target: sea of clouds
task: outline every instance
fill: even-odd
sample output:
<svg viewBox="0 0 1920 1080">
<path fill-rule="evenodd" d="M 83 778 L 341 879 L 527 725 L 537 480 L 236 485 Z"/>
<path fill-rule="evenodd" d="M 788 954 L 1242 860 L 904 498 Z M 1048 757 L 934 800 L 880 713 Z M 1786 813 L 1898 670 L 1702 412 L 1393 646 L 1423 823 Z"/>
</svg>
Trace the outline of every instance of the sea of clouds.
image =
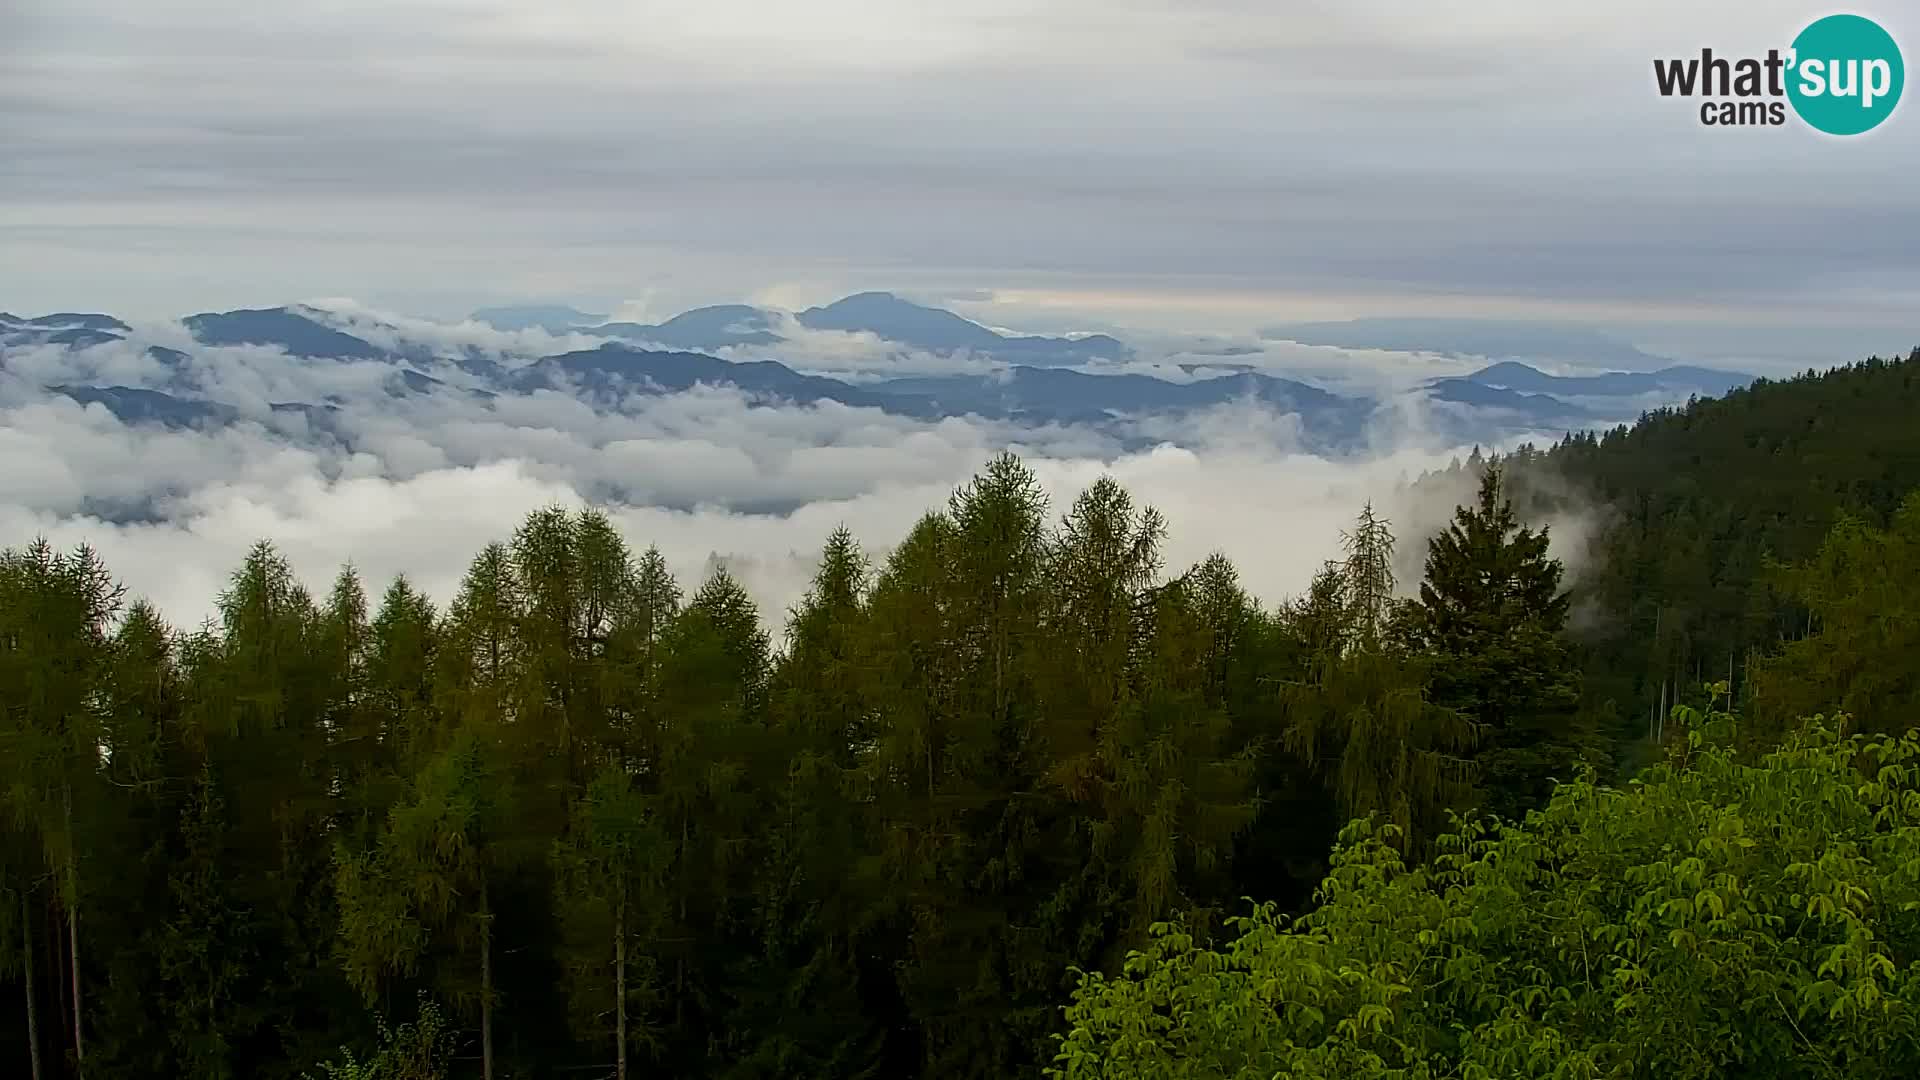
<svg viewBox="0 0 1920 1080">
<path fill-rule="evenodd" d="M 57 546 L 93 545 L 135 596 L 148 598 L 176 625 L 193 626 L 214 614 L 216 597 L 251 545 L 270 540 L 310 588 L 321 591 L 344 564 L 356 567 L 373 591 L 401 573 L 441 602 L 451 598 L 472 555 L 543 505 L 603 506 L 637 551 L 657 545 L 688 590 L 722 563 L 750 590 L 772 630 L 804 592 L 828 534 L 845 524 L 876 560 L 1002 449 L 1021 454 L 1047 491 L 1055 518 L 1099 476 L 1110 475 L 1170 520 L 1165 566 L 1175 574 L 1217 550 L 1233 559 L 1250 590 L 1269 604 L 1302 591 L 1317 568 L 1340 551 L 1341 533 L 1369 501 L 1396 522 L 1405 578 L 1417 574 L 1420 544 L 1470 491 L 1408 491 L 1409 482 L 1469 451 L 1436 441 L 1416 396 L 1380 413 L 1369 452 L 1340 460 L 1303 451 L 1294 418 L 1251 404 L 1133 422 L 1156 445 L 1128 451 L 1110 431 L 957 418 L 928 422 L 830 403 L 766 405 L 724 387 L 633 398 L 611 413 L 557 391 L 482 399 L 465 392 L 476 380 L 450 365 L 432 367 L 444 390 L 395 398 L 389 363 L 294 359 L 272 348 L 196 346 L 177 323 L 137 326 L 130 342 L 80 350 L 45 347 L 8 350 L 0 382 L 0 547 L 44 537 Z M 598 338 L 412 321 L 334 301 L 329 322 L 383 346 L 426 342 L 441 350 L 479 352 L 504 362 L 599 344 Z M 99 405 L 83 406 L 46 388 L 71 383 L 181 390 L 240 409 L 241 421 L 201 431 L 125 424 Z M 828 372 L 954 370 L 969 358 L 907 356 L 857 335 L 814 335 L 779 350 L 791 367 Z M 304 417 L 272 413 L 271 402 L 335 402 L 334 439 L 307 432 Z M 1556 552 L 1577 564 L 1591 519 L 1584 513 L 1556 523 Z M 186 372 L 164 366 L 144 351 L 152 343 L 192 352 Z M 1230 358 L 1289 375 L 1298 357 L 1253 354 Z M 1377 362 L 1351 378 L 1380 382 L 1391 367 Z M 1404 358 L 1422 378 L 1435 373 L 1431 357 Z"/>
</svg>

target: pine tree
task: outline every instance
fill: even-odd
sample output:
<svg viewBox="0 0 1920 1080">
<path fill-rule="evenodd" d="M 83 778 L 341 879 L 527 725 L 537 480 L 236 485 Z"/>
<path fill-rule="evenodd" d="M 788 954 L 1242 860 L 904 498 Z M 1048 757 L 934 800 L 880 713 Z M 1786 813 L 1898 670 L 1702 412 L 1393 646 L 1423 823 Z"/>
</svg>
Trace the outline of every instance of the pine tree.
<svg viewBox="0 0 1920 1080">
<path fill-rule="evenodd" d="M 1469 717 L 1482 729 L 1474 757 L 1490 811 L 1513 818 L 1548 795 L 1552 778 L 1567 778 L 1588 748 L 1571 715 L 1578 698 L 1578 673 L 1563 635 L 1571 597 L 1560 588 L 1563 566 L 1548 555 L 1549 534 L 1522 526 L 1503 492 L 1501 469 L 1490 465 L 1483 471 L 1476 505 L 1459 507 L 1449 528 L 1430 541 L 1419 601 L 1409 612 L 1405 627 L 1410 644 L 1426 658 L 1433 702 Z"/>
</svg>

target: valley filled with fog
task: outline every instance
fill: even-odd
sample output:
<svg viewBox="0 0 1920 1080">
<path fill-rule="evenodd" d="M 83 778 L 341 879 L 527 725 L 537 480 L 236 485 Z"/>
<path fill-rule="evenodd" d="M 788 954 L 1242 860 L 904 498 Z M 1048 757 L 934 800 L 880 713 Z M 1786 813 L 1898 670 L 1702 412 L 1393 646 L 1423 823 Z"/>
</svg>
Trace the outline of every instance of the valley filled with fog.
<svg viewBox="0 0 1920 1080">
<path fill-rule="evenodd" d="M 1019 334 L 880 292 L 796 312 L 732 305 L 642 324 L 560 307 L 492 309 L 458 322 L 427 321 L 337 300 L 142 322 L 98 313 L 0 314 L 0 545 L 90 543 L 129 587 L 180 625 L 196 625 L 251 544 L 270 540 L 313 588 L 349 563 L 376 583 L 403 573 L 437 600 L 449 598 L 473 553 L 542 505 L 602 505 L 637 549 L 656 544 L 681 580 L 695 583 L 725 563 L 776 628 L 803 591 L 827 535 L 843 523 L 871 553 L 881 554 L 1002 449 L 1027 459 L 1059 512 L 1099 475 L 1110 475 L 1171 520 L 1167 570 L 1177 572 L 1218 550 L 1235 559 L 1253 593 L 1271 602 L 1298 592 L 1339 545 L 1341 529 L 1371 500 L 1409 540 L 1439 527 L 1452 500 L 1409 494 L 1409 482 L 1479 446 L 1494 449 L 1633 420 L 1644 409 L 1722 393 L 1752 376 L 1679 364 L 1589 331 L 1508 323 L 1390 320 L 1275 327 L 1256 336 Z M 1561 522 L 1557 553 L 1577 567 L 1584 521 Z"/>
</svg>

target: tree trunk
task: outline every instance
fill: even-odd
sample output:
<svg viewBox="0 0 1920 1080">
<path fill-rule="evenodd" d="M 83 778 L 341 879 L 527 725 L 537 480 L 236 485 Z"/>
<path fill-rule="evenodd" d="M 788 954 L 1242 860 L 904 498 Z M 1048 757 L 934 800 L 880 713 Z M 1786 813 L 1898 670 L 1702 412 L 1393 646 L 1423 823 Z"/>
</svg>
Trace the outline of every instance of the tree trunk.
<svg viewBox="0 0 1920 1080">
<path fill-rule="evenodd" d="M 84 1057 L 81 980 L 78 923 L 79 900 L 75 867 L 77 841 L 73 831 L 71 795 L 69 787 L 64 790 L 65 810 L 68 843 L 66 870 L 69 897 L 68 926 L 68 937 L 73 1005 L 73 1029 L 76 1073 L 77 1077 L 84 1075 Z"/>
<path fill-rule="evenodd" d="M 481 944 L 482 1008 L 482 1023 L 481 1027 L 483 1070 L 484 1080 L 493 1080 L 493 1049 L 491 1024 L 492 996 L 492 981 L 490 947 L 491 929 L 491 914 L 483 914 L 483 926 Z"/>
<path fill-rule="evenodd" d="M 626 904 L 624 890 L 616 909 L 615 942 L 616 1010 L 616 1080 L 626 1080 L 627 1074 L 626 987 L 625 952 L 625 914 Z"/>
<path fill-rule="evenodd" d="M 42 1075 L 33 961 L 34 947 L 31 929 L 30 910 L 27 892 L 21 891 L 22 933 L 27 1030 L 31 1065 L 31 1080 L 42 1080 Z"/>
<path fill-rule="evenodd" d="M 71 1031 L 70 1009 L 72 996 L 64 991 L 68 983 L 67 964 L 68 953 L 62 945 L 63 932 L 61 928 L 66 914 L 64 904 L 60 902 L 60 895 L 57 889 L 49 892 L 45 908 L 47 919 L 47 936 L 44 943 L 47 953 L 47 957 L 56 990 L 55 998 L 59 1013 L 58 1020 L 60 1032 Z"/>
</svg>

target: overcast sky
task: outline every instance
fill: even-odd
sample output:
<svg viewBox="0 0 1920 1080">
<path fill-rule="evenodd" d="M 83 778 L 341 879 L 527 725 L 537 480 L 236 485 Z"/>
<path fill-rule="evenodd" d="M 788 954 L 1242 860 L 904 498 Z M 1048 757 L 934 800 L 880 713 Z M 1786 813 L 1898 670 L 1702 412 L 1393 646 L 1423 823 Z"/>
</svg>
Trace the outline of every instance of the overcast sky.
<svg viewBox="0 0 1920 1080">
<path fill-rule="evenodd" d="M 142 317 L 344 294 L 387 307 L 448 316 L 484 302 L 550 299 L 663 314 L 697 303 L 747 299 L 798 307 L 860 288 L 896 288 L 1002 325 L 1243 329 L 1289 319 L 1425 313 L 1573 317 L 1733 341 L 1842 327 L 1905 342 L 1920 307 L 1920 104 L 1905 102 L 1879 131 L 1843 141 L 1799 127 L 1716 130 L 1652 89 L 1651 59 L 1693 53 L 1762 54 L 1832 8 L 1783 0 L 1554 2 L 1391 0 L 497 0 L 0 0 L 0 310 L 107 309 Z M 1920 21 L 1904 3 L 1861 7 L 1917 56 Z"/>
</svg>

